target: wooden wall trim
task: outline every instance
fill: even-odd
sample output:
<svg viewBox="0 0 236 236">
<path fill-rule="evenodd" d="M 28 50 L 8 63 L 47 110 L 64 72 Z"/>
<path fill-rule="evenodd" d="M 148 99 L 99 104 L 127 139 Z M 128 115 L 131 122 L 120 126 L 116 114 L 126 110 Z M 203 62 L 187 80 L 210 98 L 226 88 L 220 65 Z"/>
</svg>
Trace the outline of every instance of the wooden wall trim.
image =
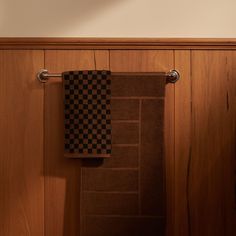
<svg viewBox="0 0 236 236">
<path fill-rule="evenodd" d="M 127 49 L 192 49 L 222 49 L 229 50 L 236 49 L 236 38 L 0 38 L 0 49 Z"/>
</svg>

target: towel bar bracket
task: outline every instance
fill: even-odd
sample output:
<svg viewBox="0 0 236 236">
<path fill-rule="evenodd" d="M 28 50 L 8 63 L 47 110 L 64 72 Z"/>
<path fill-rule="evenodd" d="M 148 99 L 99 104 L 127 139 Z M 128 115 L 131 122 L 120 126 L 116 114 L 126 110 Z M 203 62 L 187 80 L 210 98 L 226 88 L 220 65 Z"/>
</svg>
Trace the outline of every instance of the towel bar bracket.
<svg viewBox="0 0 236 236">
<path fill-rule="evenodd" d="M 44 69 L 41 69 L 37 74 L 37 78 L 41 83 L 45 83 L 50 79 L 48 78 L 62 77 L 62 74 L 50 73 L 49 75 L 48 70 Z M 158 73 L 155 75 L 164 76 L 162 75 L 166 76 L 167 80 L 167 83 L 173 83 L 177 82 L 180 78 L 180 75 L 178 71 L 174 69 L 166 73 Z M 139 74 L 149 75 L 147 74 L 153 75 L 153 73 L 145 73 L 143 72 Z"/>
<path fill-rule="evenodd" d="M 49 75 L 48 70 L 44 69 L 41 69 L 37 74 L 37 79 L 42 83 L 46 83 L 49 79 L 51 77 L 62 77 L 62 75 L 60 74 L 50 74 Z"/>
<path fill-rule="evenodd" d="M 178 71 L 174 69 L 172 70 L 170 70 L 170 71 L 166 73 L 167 81 L 167 82 L 171 83 L 175 83 L 176 82 L 180 79 L 180 75 Z"/>
</svg>

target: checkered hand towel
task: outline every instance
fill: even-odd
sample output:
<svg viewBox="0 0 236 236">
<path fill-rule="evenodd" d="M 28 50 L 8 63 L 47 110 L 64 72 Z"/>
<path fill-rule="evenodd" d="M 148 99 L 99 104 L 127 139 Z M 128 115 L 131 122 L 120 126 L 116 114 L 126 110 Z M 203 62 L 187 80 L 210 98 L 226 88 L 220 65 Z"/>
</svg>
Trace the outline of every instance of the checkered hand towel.
<svg viewBox="0 0 236 236">
<path fill-rule="evenodd" d="M 65 118 L 64 127 L 65 125 L 64 149 L 66 157 L 83 158 L 100 158 L 109 157 L 111 154 L 111 113 L 110 115 L 111 84 L 110 71 L 97 71 L 69 71 L 62 74 L 63 78 L 64 98 L 64 114 Z"/>
</svg>

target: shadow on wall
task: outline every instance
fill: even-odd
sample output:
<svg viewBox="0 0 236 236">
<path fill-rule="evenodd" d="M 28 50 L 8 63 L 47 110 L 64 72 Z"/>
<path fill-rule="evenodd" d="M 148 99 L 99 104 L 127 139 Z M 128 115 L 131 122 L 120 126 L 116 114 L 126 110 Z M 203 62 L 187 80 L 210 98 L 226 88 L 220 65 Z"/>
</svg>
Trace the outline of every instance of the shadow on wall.
<svg viewBox="0 0 236 236">
<path fill-rule="evenodd" d="M 26 37 L 31 35 L 44 37 L 51 36 L 51 37 L 60 35 L 64 35 L 76 26 L 81 25 L 97 17 L 110 7 L 123 1 L 117 0 L 24 0 L 20 1 L 12 0 L 0 0 L 0 36 L 5 37 L 3 36 L 10 37 L 21 36 Z"/>
</svg>

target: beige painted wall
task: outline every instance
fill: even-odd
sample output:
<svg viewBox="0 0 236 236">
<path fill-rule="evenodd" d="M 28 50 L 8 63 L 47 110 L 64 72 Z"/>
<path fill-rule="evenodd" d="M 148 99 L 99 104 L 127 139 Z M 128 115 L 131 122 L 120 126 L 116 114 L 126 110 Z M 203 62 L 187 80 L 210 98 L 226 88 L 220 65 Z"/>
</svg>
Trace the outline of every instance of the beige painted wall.
<svg viewBox="0 0 236 236">
<path fill-rule="evenodd" d="M 0 37 L 36 37 L 40 36 L 45 37 L 79 37 L 77 36 L 86 37 L 223 37 L 236 38 L 236 0 L 0 0 Z"/>
</svg>

